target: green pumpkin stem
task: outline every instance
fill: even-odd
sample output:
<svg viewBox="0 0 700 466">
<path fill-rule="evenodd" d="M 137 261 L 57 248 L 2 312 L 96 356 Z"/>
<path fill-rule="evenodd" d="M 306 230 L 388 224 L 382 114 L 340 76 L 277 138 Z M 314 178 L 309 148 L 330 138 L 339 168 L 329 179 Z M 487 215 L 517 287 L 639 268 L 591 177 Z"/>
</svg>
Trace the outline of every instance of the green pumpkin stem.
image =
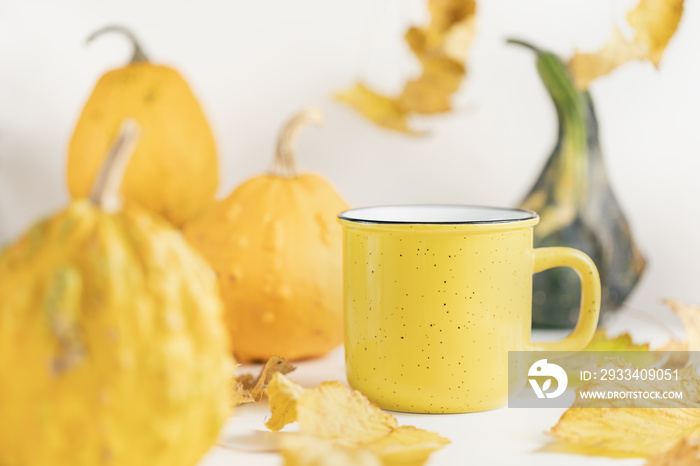
<svg viewBox="0 0 700 466">
<path fill-rule="evenodd" d="M 624 214 L 609 183 L 600 146 L 595 108 L 589 92 L 576 89 L 569 68 L 556 55 L 519 41 L 510 41 L 535 51 L 539 75 L 555 106 L 558 119 L 558 134 L 557 141 L 539 176 L 521 206 L 540 213 L 540 222 L 534 233 L 534 246 L 566 246 L 578 249 L 589 255 L 598 266 L 602 285 L 601 315 L 619 308 L 635 286 L 644 269 L 645 261 L 635 243 Z M 578 294 L 575 290 L 576 274 L 564 268 L 557 268 L 534 276 L 534 295 L 544 298 L 533 309 L 533 326 L 553 328 L 575 326 L 578 313 Z"/>
<path fill-rule="evenodd" d="M 126 168 L 137 143 L 140 133 L 140 128 L 134 119 L 127 119 L 122 124 L 116 140 L 111 147 L 104 161 L 88 198 L 93 204 L 106 211 L 111 212 L 118 210 L 121 206 L 121 199 L 119 193 Z"/>
<path fill-rule="evenodd" d="M 294 156 L 294 150 L 296 145 L 296 141 L 302 129 L 308 125 L 314 125 L 318 126 L 322 124 L 324 120 L 324 113 L 319 107 L 309 107 L 292 117 L 283 128 L 278 139 L 276 152 L 274 160 L 269 172 L 272 176 L 291 177 L 296 176 L 298 172 Z"/>
<path fill-rule="evenodd" d="M 117 32 L 126 36 L 132 44 L 133 48 L 133 53 L 129 63 L 136 63 L 149 62 L 149 59 L 148 59 L 135 35 L 128 28 L 118 25 L 108 25 L 92 33 L 87 39 L 87 43 L 91 42 L 96 38 L 107 32 Z"/>
<path fill-rule="evenodd" d="M 581 92 L 576 89 L 572 78 L 567 68 L 555 54 L 544 51 L 528 43 L 519 40 L 509 39 L 507 43 L 523 46 L 535 52 L 537 56 L 537 70 L 554 104 L 557 114 L 559 125 L 558 139 L 555 150 L 559 155 L 557 162 L 560 166 L 558 171 L 560 189 L 554 194 L 559 204 L 580 207 L 585 200 L 585 194 L 587 190 L 589 153 L 588 134 L 588 106 L 589 98 L 587 92 Z"/>
</svg>

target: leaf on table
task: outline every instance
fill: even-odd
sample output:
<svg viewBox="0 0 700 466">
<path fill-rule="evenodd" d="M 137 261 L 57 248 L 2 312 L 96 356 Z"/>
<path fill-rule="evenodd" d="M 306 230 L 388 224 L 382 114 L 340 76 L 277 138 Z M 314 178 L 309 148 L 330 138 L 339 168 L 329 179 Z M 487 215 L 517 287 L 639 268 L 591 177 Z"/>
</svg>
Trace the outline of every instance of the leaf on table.
<svg viewBox="0 0 700 466">
<path fill-rule="evenodd" d="M 663 345 L 654 349 L 654 351 L 684 352 L 688 352 L 688 346 L 687 342 L 672 339 Z"/>
<path fill-rule="evenodd" d="M 620 29 L 616 27 L 608 41 L 599 52 L 591 53 L 582 53 L 577 51 L 569 62 L 569 67 L 575 79 L 577 87 L 583 89 L 587 88 L 591 81 L 610 72 L 618 66 L 634 59 L 648 59 L 658 68 L 664 49 L 676 31 L 683 13 L 684 0 L 640 0 L 636 8 L 627 14 L 627 21 L 634 31 L 634 38 L 630 40 L 625 37 Z"/>
<path fill-rule="evenodd" d="M 700 351 L 700 306 L 695 306 L 686 304 L 673 300 L 664 300 L 664 302 L 680 319 L 685 329 L 686 335 L 687 351 Z"/>
<path fill-rule="evenodd" d="M 425 463 L 433 452 L 445 446 L 449 442 L 439 435 L 409 426 L 401 426 L 375 441 L 355 446 L 345 446 L 331 440 L 309 434 L 290 435 L 283 438 L 280 444 L 286 466 L 354 466 L 358 465 L 369 466 L 419 466 Z"/>
<path fill-rule="evenodd" d="M 665 368 L 680 368 L 688 366 L 689 361 L 688 360 L 689 356 L 687 343 L 672 339 L 665 344 L 653 350 L 657 352 L 665 352 L 668 356 L 663 366 Z"/>
<path fill-rule="evenodd" d="M 297 402 L 306 390 L 283 375 L 274 375 L 265 392 L 268 395 L 270 408 L 272 414 L 270 419 L 265 424 L 267 428 L 273 431 L 277 431 L 281 429 L 286 425 L 296 421 L 298 416 L 297 409 Z"/>
<path fill-rule="evenodd" d="M 399 426 L 386 435 L 364 445 L 381 459 L 381 464 L 385 466 L 415 465 L 419 466 L 424 464 L 432 453 L 449 444 L 448 440 L 436 433 L 427 431 L 411 426 Z"/>
<path fill-rule="evenodd" d="M 681 438 L 691 435 L 700 435 L 700 380 L 694 368 L 686 368 L 678 371 L 678 380 L 664 381 L 594 381 L 578 389 L 576 401 L 562 416 L 557 424 L 551 429 L 550 434 L 558 440 L 579 446 L 628 453 L 640 456 L 648 456 L 658 454 L 670 448 Z M 638 391 L 642 385 L 645 390 L 682 391 L 684 395 L 683 399 L 654 400 L 644 399 L 613 400 L 593 399 L 583 399 L 580 394 L 582 390 L 627 391 Z M 635 366 L 618 359 L 610 360 L 610 368 L 635 370 Z M 654 408 L 649 406 L 658 406 L 662 401 L 666 407 Z"/>
<path fill-rule="evenodd" d="M 581 380 L 579 375 L 580 371 L 587 370 L 606 364 L 609 359 L 604 356 L 597 353 L 586 354 L 585 352 L 639 352 L 639 357 L 635 354 L 629 354 L 625 355 L 625 360 L 638 366 L 647 367 L 656 361 L 656 354 L 649 353 L 649 344 L 636 344 L 629 333 L 624 333 L 614 337 L 609 337 L 605 329 L 598 329 L 595 333 L 588 345 L 584 348 L 583 352 L 579 352 L 568 355 L 560 359 L 566 369 L 569 380 L 569 386 L 574 387 L 582 385 L 587 382 Z"/>
<path fill-rule="evenodd" d="M 681 438 L 673 447 L 653 457 L 650 461 L 646 463 L 646 466 L 696 466 L 700 465 L 700 438 Z"/>
<path fill-rule="evenodd" d="M 416 77 L 408 80 L 399 94 L 395 96 L 382 95 L 359 81 L 349 90 L 336 94 L 336 98 L 354 108 L 364 116 L 382 127 L 414 135 L 425 134 L 410 128 L 407 121 L 413 114 L 432 114 L 449 112 L 452 108 L 450 101 L 452 96 L 458 89 L 466 73 L 464 62 L 475 31 L 476 0 L 429 0 L 428 4 L 431 20 L 426 26 L 409 28 L 404 37 L 409 47 L 421 65 L 421 73 Z"/>
<path fill-rule="evenodd" d="M 268 384 L 275 373 L 287 374 L 295 369 L 293 365 L 283 358 L 274 356 L 267 361 L 260 374 L 256 377 L 251 374 L 246 374 L 236 377 L 234 381 L 232 400 L 233 405 L 236 406 L 244 403 L 260 401 L 263 395 L 264 387 Z"/>
<path fill-rule="evenodd" d="M 355 466 L 359 465 L 368 466 L 383 466 L 381 460 L 371 451 L 365 448 L 350 448 L 339 445 L 332 441 L 308 434 L 299 434 L 285 437 L 280 442 L 280 449 L 285 462 L 285 466 Z"/>
<path fill-rule="evenodd" d="M 266 391 L 270 400 L 272 415 L 266 426 L 272 430 L 278 430 L 288 423 L 298 421 L 302 432 L 320 436 L 351 445 L 380 437 L 387 434 L 398 426 L 396 419 L 376 406 L 359 392 L 337 382 L 325 382 L 316 388 L 305 389 L 283 375 L 273 377 Z M 276 416 L 281 406 L 285 413 L 293 413 L 297 415 Z M 285 420 L 277 423 L 277 418 Z M 294 409 L 287 408 L 294 404 Z"/>
<path fill-rule="evenodd" d="M 686 339 L 685 344 L 673 340 L 663 347 L 657 349 L 657 351 L 684 351 L 687 353 L 670 353 L 670 360 L 667 366 L 671 367 L 700 366 L 700 307 L 686 304 L 673 300 L 664 300 L 664 302 L 680 319 L 684 327 L 686 335 Z"/>
<path fill-rule="evenodd" d="M 606 329 L 598 329 L 594 334 L 590 342 L 584 349 L 584 351 L 649 351 L 649 344 L 647 343 L 641 344 L 635 343 L 629 333 L 624 333 L 614 337 L 609 337 Z"/>
<path fill-rule="evenodd" d="M 449 441 L 435 433 L 409 426 L 398 426 L 396 418 L 378 408 L 359 392 L 337 382 L 325 382 L 316 388 L 304 389 L 281 374 L 275 374 L 266 391 L 269 398 L 272 415 L 266 426 L 272 430 L 279 430 L 285 425 L 295 421 L 299 422 L 299 429 L 303 437 L 290 437 L 282 442 L 282 452 L 288 465 L 308 466 L 313 465 L 380 464 L 385 466 L 402 465 L 422 465 L 432 452 L 445 446 Z M 356 458 L 365 458 L 362 463 Z"/>
</svg>

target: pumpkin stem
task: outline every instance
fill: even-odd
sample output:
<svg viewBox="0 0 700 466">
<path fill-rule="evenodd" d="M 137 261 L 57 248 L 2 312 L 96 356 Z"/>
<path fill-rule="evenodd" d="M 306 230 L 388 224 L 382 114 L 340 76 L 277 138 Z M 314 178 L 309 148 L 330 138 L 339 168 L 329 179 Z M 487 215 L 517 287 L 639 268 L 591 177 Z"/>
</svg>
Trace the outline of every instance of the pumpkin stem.
<svg viewBox="0 0 700 466">
<path fill-rule="evenodd" d="M 292 117 L 286 124 L 282 130 L 278 139 L 276 153 L 270 172 L 271 175 L 285 177 L 291 177 L 296 176 L 298 172 L 294 157 L 294 151 L 297 139 L 301 131 L 301 129 L 310 124 L 318 126 L 322 124 L 324 120 L 324 112 L 318 107 L 309 107 Z"/>
<path fill-rule="evenodd" d="M 121 207 L 119 192 L 124 173 L 135 147 L 140 134 L 140 128 L 134 119 L 127 119 L 122 124 L 116 140 L 111 147 L 103 163 L 95 183 L 88 198 L 94 204 L 105 211 L 114 212 Z"/>
<path fill-rule="evenodd" d="M 132 44 L 133 48 L 133 53 L 129 63 L 149 62 L 149 61 L 135 35 L 127 28 L 119 25 L 108 25 L 94 32 L 87 38 L 86 42 L 89 43 L 102 34 L 109 32 L 117 32 L 126 36 Z"/>
</svg>

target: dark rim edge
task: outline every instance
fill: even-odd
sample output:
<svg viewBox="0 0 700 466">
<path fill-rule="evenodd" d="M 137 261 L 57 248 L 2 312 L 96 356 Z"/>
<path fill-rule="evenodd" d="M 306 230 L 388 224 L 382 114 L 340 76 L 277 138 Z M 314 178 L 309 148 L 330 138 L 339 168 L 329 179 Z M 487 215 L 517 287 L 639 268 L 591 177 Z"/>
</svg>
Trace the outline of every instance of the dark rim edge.
<svg viewBox="0 0 700 466">
<path fill-rule="evenodd" d="M 384 205 L 361 207 L 350 209 L 342 212 L 337 215 L 338 219 L 360 224 L 368 224 L 421 225 L 480 225 L 514 223 L 522 222 L 539 218 L 539 216 L 536 212 L 526 209 L 484 206 L 460 204 L 398 204 L 396 205 Z M 437 222 L 433 221 L 398 221 L 376 220 L 366 220 L 349 217 L 344 214 L 362 209 L 379 208 L 393 208 L 395 207 L 465 207 L 477 209 L 486 209 L 502 211 L 515 211 L 529 214 L 529 217 L 519 218 L 509 218 L 497 220 L 450 221 Z"/>
</svg>

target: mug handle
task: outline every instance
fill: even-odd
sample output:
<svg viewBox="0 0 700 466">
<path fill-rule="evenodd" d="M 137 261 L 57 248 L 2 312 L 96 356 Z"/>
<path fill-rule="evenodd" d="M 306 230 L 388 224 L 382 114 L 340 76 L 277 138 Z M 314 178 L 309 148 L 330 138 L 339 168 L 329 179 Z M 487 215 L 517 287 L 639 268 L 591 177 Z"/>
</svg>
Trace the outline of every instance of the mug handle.
<svg viewBox="0 0 700 466">
<path fill-rule="evenodd" d="M 534 249 L 534 265 L 533 274 L 555 267 L 569 267 L 575 270 L 579 276 L 581 285 L 581 298 L 579 318 L 574 330 L 564 339 L 552 342 L 530 342 L 530 348 L 534 350 L 553 351 L 578 351 L 583 349 L 590 341 L 596 329 L 599 317 L 601 298 L 601 285 L 598 271 L 594 263 L 588 255 L 576 249 L 564 247 L 547 247 Z"/>
</svg>

